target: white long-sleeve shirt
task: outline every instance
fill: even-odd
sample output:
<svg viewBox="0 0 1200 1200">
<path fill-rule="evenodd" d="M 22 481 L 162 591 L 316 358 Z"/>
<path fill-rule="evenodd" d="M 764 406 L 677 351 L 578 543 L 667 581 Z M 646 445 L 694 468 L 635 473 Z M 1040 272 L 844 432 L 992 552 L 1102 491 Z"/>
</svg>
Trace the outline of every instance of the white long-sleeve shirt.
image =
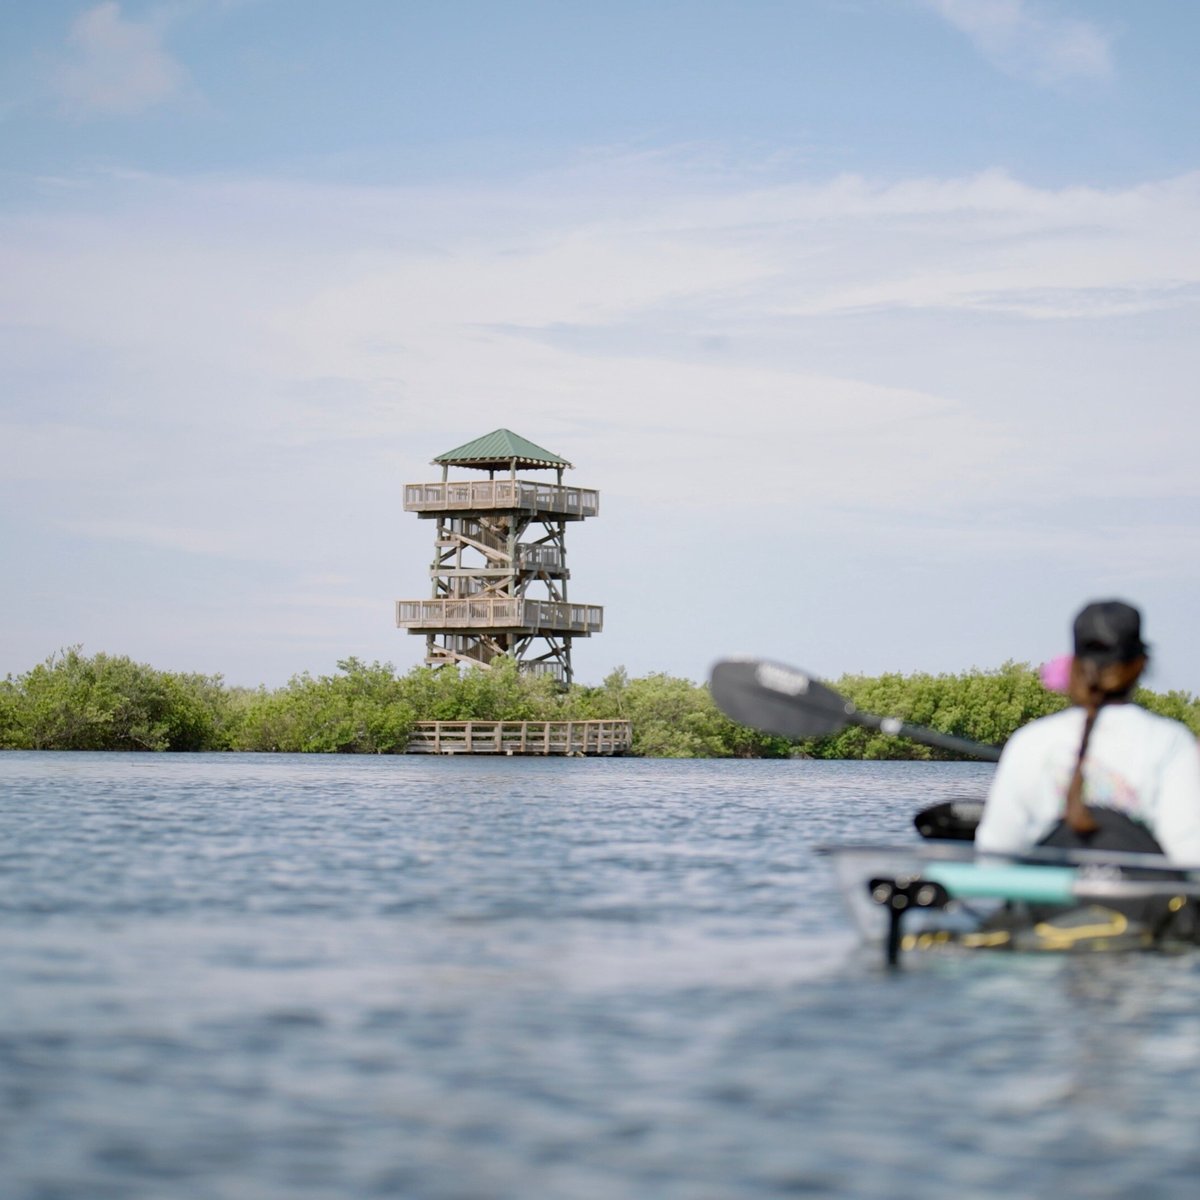
<svg viewBox="0 0 1200 1200">
<path fill-rule="evenodd" d="M 1200 868 L 1200 745 L 1187 727 L 1129 703 L 1102 706 L 1095 722 L 1084 761 L 1084 801 L 1091 806 L 1114 808 L 1143 823 L 1172 861 Z M 1007 743 L 999 762 L 974 842 L 981 852 L 1019 853 L 1037 844 L 1065 814 L 1066 794 L 1075 767 L 1085 719 L 1083 708 L 1073 707 L 1022 727 Z"/>
</svg>

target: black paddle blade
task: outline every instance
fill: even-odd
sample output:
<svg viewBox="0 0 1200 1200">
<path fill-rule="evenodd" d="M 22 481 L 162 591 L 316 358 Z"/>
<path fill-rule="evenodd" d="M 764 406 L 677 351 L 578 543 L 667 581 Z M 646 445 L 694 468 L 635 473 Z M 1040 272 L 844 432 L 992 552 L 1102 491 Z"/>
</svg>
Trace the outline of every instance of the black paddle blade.
<svg viewBox="0 0 1200 1200">
<path fill-rule="evenodd" d="M 729 659 L 720 661 L 712 668 L 710 690 L 716 704 L 730 719 L 762 731 L 789 737 L 803 738 L 835 732 L 853 721 L 856 711 L 853 704 L 803 671 L 762 660 Z"/>
<path fill-rule="evenodd" d="M 976 828 L 983 814 L 984 800 L 972 798 L 960 798 L 941 802 L 926 808 L 916 814 L 913 822 L 922 838 L 934 840 L 974 841 Z"/>
</svg>

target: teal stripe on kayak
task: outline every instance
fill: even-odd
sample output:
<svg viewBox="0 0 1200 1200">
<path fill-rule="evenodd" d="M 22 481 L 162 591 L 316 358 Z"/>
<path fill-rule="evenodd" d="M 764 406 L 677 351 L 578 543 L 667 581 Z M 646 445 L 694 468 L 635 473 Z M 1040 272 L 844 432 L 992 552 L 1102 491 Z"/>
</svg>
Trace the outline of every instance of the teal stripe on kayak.
<svg viewBox="0 0 1200 1200">
<path fill-rule="evenodd" d="M 1070 903 L 1074 900 L 1073 889 L 1077 878 L 1075 869 L 1070 867 L 945 862 L 929 864 L 922 872 L 922 878 L 941 884 L 952 897 L 991 897 L 1045 903 Z"/>
</svg>

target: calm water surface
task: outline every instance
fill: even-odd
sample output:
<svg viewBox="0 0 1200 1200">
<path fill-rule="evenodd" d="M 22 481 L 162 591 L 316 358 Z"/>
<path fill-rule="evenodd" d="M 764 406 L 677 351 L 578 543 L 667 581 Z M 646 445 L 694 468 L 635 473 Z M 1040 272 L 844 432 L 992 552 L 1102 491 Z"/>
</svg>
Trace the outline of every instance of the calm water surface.
<svg viewBox="0 0 1200 1200">
<path fill-rule="evenodd" d="M 0 754 L 0 1197 L 6 1200 L 276 1200 L 361 1197 L 712 1200 L 801 1195 L 927 1200 L 970 1197 L 1194 1197 L 1200 1193 L 1200 957 L 915 956 L 895 975 L 856 943 L 815 843 L 912 837 L 911 813 L 934 798 L 983 792 L 991 767 L 970 765 L 20 754 Z"/>
</svg>

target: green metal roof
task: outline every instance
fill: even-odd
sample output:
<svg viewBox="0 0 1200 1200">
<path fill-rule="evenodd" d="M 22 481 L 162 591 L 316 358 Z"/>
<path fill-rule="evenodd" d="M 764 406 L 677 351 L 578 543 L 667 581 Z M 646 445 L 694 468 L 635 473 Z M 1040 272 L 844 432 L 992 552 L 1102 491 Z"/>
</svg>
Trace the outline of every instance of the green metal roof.
<svg viewBox="0 0 1200 1200">
<path fill-rule="evenodd" d="M 456 448 L 435 457 L 432 463 L 489 468 L 513 464 L 519 467 L 540 468 L 573 468 L 568 461 L 506 429 L 501 428 Z"/>
</svg>

